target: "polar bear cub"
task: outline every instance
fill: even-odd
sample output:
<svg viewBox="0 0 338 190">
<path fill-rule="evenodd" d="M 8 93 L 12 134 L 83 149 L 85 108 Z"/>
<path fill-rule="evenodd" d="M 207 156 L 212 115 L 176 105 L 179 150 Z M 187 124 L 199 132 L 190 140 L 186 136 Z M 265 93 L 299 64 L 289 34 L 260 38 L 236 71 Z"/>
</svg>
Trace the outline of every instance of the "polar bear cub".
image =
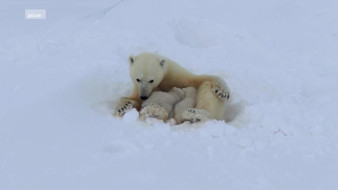
<svg viewBox="0 0 338 190">
<path fill-rule="evenodd" d="M 140 112 L 140 118 L 144 120 L 145 119 L 150 117 L 151 118 L 155 118 L 160 119 L 166 121 L 170 116 L 175 104 L 180 101 L 184 98 L 184 90 L 174 87 L 168 92 L 157 91 L 152 93 L 152 95 L 146 100 L 142 103 L 142 108 Z"/>
<path fill-rule="evenodd" d="M 143 102 L 142 107 L 140 114 L 140 118 L 144 120 L 149 117 L 154 118 L 161 119 L 165 121 L 172 117 L 175 119 L 177 125 L 185 121 L 182 115 L 186 110 L 190 108 L 194 108 L 196 104 L 196 89 L 193 87 L 189 87 L 181 89 L 175 87 L 168 92 L 157 91 L 153 93 L 148 99 Z"/>
<path fill-rule="evenodd" d="M 174 109 L 173 116 L 176 122 L 176 124 L 179 124 L 186 120 L 183 118 L 183 114 L 187 109 L 191 108 L 195 108 L 196 104 L 196 96 L 197 92 L 196 88 L 192 87 L 185 87 L 187 88 L 183 88 L 184 94 L 185 92 L 185 97 L 179 102 L 175 105 Z"/>
</svg>

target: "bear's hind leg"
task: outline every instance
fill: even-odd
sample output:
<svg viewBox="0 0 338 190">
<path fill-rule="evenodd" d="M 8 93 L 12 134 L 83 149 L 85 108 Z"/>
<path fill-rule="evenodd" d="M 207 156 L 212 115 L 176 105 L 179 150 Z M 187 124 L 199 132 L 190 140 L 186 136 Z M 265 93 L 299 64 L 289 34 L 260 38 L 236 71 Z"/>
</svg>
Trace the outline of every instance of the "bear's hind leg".
<svg viewBox="0 0 338 190">
<path fill-rule="evenodd" d="M 224 100 L 223 100 L 216 96 L 216 95 L 213 90 L 213 82 L 205 81 L 207 82 L 202 83 L 198 89 L 197 93 L 196 102 L 196 108 L 191 108 L 185 111 L 182 115 L 183 119 L 186 120 L 193 122 L 203 122 L 211 119 L 222 120 L 222 119 L 224 112 Z"/>
</svg>

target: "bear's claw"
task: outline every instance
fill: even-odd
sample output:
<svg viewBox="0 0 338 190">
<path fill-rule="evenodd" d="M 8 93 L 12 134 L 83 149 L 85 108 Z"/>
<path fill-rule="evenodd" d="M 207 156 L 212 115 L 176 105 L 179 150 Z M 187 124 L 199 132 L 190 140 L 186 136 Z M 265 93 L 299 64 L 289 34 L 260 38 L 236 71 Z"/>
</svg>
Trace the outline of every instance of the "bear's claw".
<svg viewBox="0 0 338 190">
<path fill-rule="evenodd" d="M 133 107 L 132 103 L 129 101 L 128 101 L 124 104 L 122 104 L 122 106 L 117 107 L 115 111 L 114 115 L 121 116 L 122 116 L 128 111 L 132 109 Z"/>
<path fill-rule="evenodd" d="M 224 82 L 221 82 L 217 80 L 213 82 L 212 90 L 216 96 L 220 98 L 222 100 L 229 99 L 230 97 L 230 93 L 226 85 L 227 84 L 221 84 Z"/>
</svg>

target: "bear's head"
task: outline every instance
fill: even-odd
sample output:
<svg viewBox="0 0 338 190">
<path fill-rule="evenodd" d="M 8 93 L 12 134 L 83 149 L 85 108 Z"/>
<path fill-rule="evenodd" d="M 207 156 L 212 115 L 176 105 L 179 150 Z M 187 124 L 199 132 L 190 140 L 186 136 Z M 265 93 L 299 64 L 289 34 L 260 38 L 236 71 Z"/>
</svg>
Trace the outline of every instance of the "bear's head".
<svg viewBox="0 0 338 190">
<path fill-rule="evenodd" d="M 139 98 L 143 100 L 146 100 L 151 94 L 154 88 L 156 88 L 161 82 L 166 72 L 167 66 L 165 58 L 162 58 L 151 53 L 144 53 L 137 56 L 131 56 L 129 57 L 130 69 L 130 75 L 133 82 L 137 87 L 138 91 Z"/>
</svg>

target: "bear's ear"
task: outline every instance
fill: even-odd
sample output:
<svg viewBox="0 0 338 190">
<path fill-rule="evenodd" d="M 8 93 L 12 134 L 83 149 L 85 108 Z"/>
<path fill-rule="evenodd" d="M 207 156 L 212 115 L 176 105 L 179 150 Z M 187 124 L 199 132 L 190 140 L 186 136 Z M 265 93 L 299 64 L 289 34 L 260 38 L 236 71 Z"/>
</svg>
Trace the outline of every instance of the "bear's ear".
<svg viewBox="0 0 338 190">
<path fill-rule="evenodd" d="M 166 61 L 164 60 L 166 59 L 162 59 L 160 62 L 160 65 L 163 67 L 164 66 Z"/>
<path fill-rule="evenodd" d="M 135 59 L 134 56 L 129 56 L 129 62 L 131 66 L 133 64 Z"/>
</svg>

